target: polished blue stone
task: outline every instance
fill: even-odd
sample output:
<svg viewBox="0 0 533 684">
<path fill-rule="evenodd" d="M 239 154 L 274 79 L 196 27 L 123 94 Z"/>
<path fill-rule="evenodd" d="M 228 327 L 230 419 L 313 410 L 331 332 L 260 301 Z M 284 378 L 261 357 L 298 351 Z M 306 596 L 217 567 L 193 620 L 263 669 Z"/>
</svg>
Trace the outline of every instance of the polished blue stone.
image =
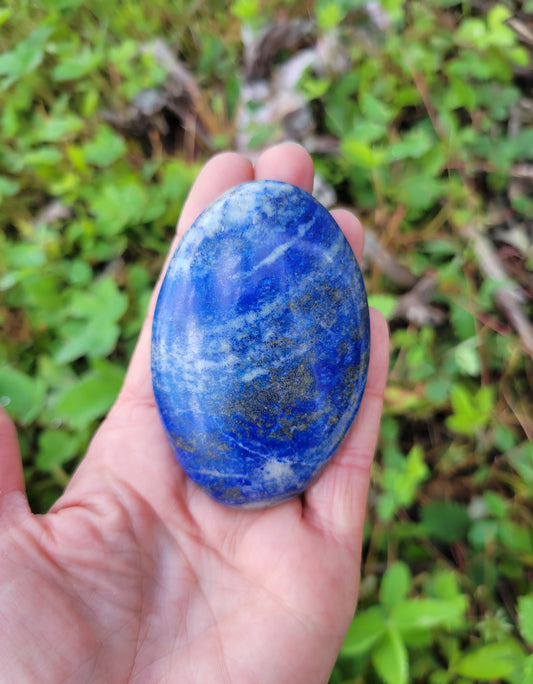
<svg viewBox="0 0 533 684">
<path fill-rule="evenodd" d="M 237 186 L 221 196 L 204 211 L 182 239 L 170 263 L 157 301 L 152 332 L 152 381 L 157 405 L 172 448 L 184 471 L 214 499 L 228 505 L 258 508 L 278 503 L 301 493 L 318 477 L 345 436 L 359 407 L 366 381 L 370 341 L 367 299 L 361 274 L 349 244 L 328 211 L 303 190 L 277 181 L 254 181 Z"/>
</svg>

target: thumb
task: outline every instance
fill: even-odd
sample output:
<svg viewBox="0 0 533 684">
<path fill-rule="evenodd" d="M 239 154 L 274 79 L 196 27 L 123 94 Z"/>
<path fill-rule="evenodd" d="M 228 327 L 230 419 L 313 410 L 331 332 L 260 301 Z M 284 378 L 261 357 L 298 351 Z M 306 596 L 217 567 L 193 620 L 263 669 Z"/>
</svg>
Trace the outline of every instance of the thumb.
<svg viewBox="0 0 533 684">
<path fill-rule="evenodd" d="M 4 408 L 0 407 L 0 502 L 5 495 L 14 492 L 24 493 L 25 489 L 24 479 L 16 428 L 13 422 L 7 413 Z"/>
</svg>

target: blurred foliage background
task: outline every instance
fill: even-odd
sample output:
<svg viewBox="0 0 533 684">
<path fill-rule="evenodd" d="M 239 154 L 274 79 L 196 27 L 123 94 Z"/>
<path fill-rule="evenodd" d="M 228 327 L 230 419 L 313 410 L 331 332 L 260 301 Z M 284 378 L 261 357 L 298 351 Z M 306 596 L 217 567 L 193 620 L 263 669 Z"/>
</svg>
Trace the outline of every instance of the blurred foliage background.
<svg viewBox="0 0 533 684">
<path fill-rule="evenodd" d="M 0 6 L 0 399 L 18 425 L 29 497 L 35 512 L 45 511 L 62 491 L 94 431 L 115 398 L 186 194 L 202 163 L 219 149 L 236 149 L 254 158 L 267 146 L 287 138 L 301 142 L 313 156 L 316 165 L 315 194 L 325 204 L 355 207 L 368 231 L 363 267 L 371 303 L 387 315 L 392 331 L 392 358 L 380 444 L 372 477 L 359 608 L 331 678 L 331 684 L 429 682 L 533 682 L 533 407 L 532 400 L 533 192 L 533 2 L 354 0 L 272 3 L 264 0 L 202 1 L 9 0 Z"/>
</svg>

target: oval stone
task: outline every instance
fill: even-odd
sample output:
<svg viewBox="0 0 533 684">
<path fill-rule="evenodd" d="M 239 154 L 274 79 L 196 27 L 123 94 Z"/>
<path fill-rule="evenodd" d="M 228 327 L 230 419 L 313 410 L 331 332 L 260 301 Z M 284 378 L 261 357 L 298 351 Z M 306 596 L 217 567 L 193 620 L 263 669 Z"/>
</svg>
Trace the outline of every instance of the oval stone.
<svg viewBox="0 0 533 684">
<path fill-rule="evenodd" d="M 303 190 L 278 181 L 253 181 L 230 189 L 208 207 L 185 234 L 171 260 L 159 294 L 153 322 L 151 360 L 154 395 L 171 447 L 185 472 L 216 501 L 229 505 L 256 508 L 277 504 L 303 492 L 320 474 L 345 436 L 358 410 L 366 382 L 370 339 L 367 300 L 362 276 L 349 244 L 328 211 Z"/>
</svg>

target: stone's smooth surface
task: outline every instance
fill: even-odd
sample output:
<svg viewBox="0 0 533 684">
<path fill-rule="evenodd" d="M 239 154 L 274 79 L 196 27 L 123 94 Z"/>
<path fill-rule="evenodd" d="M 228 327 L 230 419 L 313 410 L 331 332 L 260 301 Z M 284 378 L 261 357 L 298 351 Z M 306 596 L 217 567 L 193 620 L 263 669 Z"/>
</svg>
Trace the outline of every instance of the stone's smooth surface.
<svg viewBox="0 0 533 684">
<path fill-rule="evenodd" d="M 257 509 L 278 503 L 303 492 L 322 471 L 344 437 L 357 412 L 366 381 L 369 353 L 369 322 L 366 295 L 360 270 L 346 239 L 328 212 L 305 191 L 276 181 L 254 181 L 229 190 L 205 210 L 182 239 L 172 259 L 160 291 L 153 324 L 152 349 L 152 377 L 156 401 L 173 450 L 186 473 L 220 503 Z"/>
</svg>

